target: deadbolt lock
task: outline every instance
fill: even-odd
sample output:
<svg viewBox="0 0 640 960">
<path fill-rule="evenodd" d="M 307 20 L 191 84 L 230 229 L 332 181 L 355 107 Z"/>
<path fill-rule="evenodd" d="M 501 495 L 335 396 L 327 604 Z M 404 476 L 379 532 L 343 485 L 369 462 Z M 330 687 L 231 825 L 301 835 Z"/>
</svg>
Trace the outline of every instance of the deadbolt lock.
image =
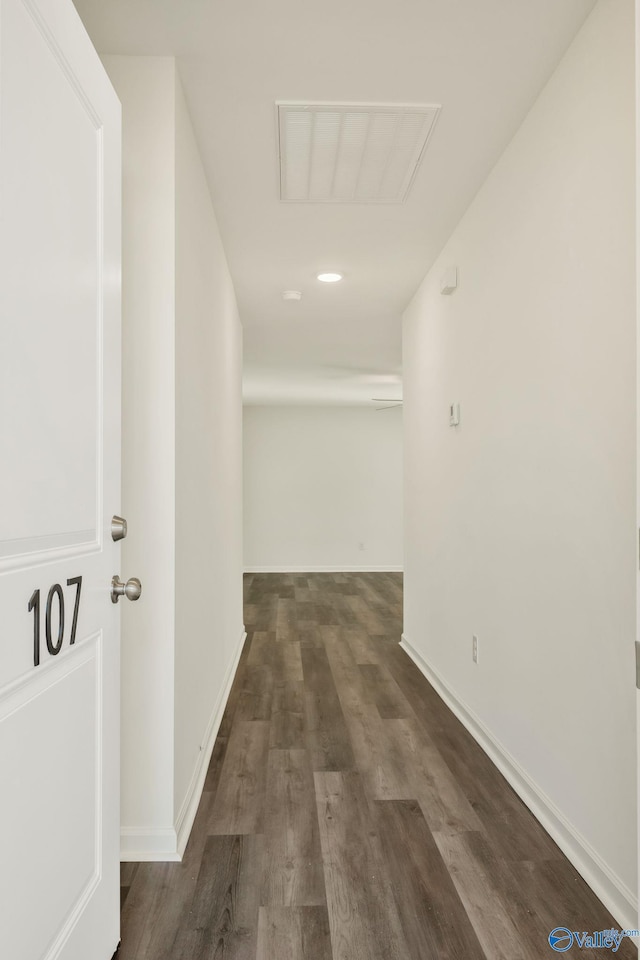
<svg viewBox="0 0 640 960">
<path fill-rule="evenodd" d="M 114 515 L 111 522 L 111 534 L 113 541 L 119 541 L 123 539 L 127 536 L 127 522 L 124 518 Z"/>
</svg>

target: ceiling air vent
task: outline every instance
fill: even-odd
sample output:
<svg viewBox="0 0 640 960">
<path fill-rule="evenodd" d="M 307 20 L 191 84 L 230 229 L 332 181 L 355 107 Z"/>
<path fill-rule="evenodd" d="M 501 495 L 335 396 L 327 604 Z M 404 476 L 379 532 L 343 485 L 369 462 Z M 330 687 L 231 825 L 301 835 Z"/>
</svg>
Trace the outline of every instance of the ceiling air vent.
<svg viewBox="0 0 640 960">
<path fill-rule="evenodd" d="M 401 104 L 297 103 L 280 101 L 276 104 L 278 112 L 281 198 L 282 202 L 385 203 L 400 203 L 404 201 L 412 183 L 440 109 L 439 105 Z"/>
</svg>

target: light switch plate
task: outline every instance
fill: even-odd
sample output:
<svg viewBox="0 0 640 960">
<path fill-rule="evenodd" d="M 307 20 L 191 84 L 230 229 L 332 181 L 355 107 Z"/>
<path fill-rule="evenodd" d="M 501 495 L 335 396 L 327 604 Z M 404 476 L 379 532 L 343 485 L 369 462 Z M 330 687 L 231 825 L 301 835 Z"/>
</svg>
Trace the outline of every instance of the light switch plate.
<svg viewBox="0 0 640 960">
<path fill-rule="evenodd" d="M 456 266 L 449 266 L 442 272 L 440 283 L 440 291 L 442 295 L 449 296 L 457 289 L 458 281 L 458 272 Z"/>
</svg>

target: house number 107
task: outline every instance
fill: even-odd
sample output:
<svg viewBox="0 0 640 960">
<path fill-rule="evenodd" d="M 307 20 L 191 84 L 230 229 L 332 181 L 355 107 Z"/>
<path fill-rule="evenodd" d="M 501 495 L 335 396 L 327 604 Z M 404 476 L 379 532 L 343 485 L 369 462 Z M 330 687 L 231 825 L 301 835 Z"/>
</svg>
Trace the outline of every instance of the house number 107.
<svg viewBox="0 0 640 960">
<path fill-rule="evenodd" d="M 55 656 L 59 653 L 63 645 L 65 626 L 65 604 L 63 588 L 57 582 L 49 590 L 47 597 L 45 611 L 45 635 L 47 649 L 50 655 Z M 38 666 L 40 662 L 41 634 L 40 599 L 40 589 L 35 589 L 28 603 L 28 611 L 34 613 L 33 652 L 34 666 Z M 75 643 L 76 632 L 82 584 L 82 575 L 66 580 L 67 586 L 77 586 L 70 635 L 70 646 Z M 55 621 L 58 630 L 53 630 L 54 616 L 54 605 L 56 608 Z"/>
</svg>

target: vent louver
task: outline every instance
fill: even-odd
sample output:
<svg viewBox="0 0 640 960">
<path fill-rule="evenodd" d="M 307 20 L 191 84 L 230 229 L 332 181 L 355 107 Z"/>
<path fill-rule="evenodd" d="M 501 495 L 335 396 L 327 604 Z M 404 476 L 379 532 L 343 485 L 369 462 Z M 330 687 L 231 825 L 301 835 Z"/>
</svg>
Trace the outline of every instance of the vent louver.
<svg viewBox="0 0 640 960">
<path fill-rule="evenodd" d="M 414 178 L 440 109 L 440 105 L 406 104 L 370 104 L 277 102 L 278 111 L 281 200 L 285 202 L 382 203 L 400 203 L 404 201 Z"/>
</svg>

